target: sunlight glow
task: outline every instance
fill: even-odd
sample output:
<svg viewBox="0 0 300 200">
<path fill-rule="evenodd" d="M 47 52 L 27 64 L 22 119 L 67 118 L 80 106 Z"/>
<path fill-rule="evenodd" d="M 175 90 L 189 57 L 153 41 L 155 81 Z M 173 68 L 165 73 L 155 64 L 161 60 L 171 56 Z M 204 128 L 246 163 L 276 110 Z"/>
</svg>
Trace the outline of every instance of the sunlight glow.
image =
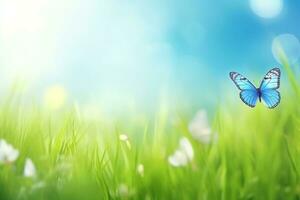
<svg viewBox="0 0 300 200">
<path fill-rule="evenodd" d="M 15 80 L 16 78 L 25 80 L 31 83 L 36 81 L 42 75 L 45 73 L 45 69 L 52 65 L 52 57 L 53 43 L 48 38 L 49 31 L 47 31 L 45 25 L 47 21 L 47 18 L 45 14 L 47 0 L 30 0 L 26 1 L 18 0 L 2 0 L 0 6 L 0 36 L 1 48 L 5 50 L 2 52 L 1 67 L 0 72 L 7 75 L 4 77 L 9 80 Z"/>
<path fill-rule="evenodd" d="M 272 18 L 277 16 L 281 13 L 283 6 L 283 4 L 282 0 L 250 0 L 250 5 L 253 12 L 257 15 L 263 18 Z"/>
<path fill-rule="evenodd" d="M 42 9 L 46 1 L 40 0 L 30 0 L 26 1 L 18 0 L 7 0 L 3 2 L 0 17 L 1 15 L 1 25 L 3 29 L 1 31 L 4 36 L 9 37 L 13 37 L 21 31 L 31 32 L 36 31 L 42 27 L 43 23 L 42 13 Z"/>
<path fill-rule="evenodd" d="M 47 107 L 51 109 L 52 110 L 57 110 L 64 106 L 65 102 L 66 104 L 67 97 L 67 93 L 64 87 L 60 85 L 56 85 L 49 87 L 46 91 L 44 97 L 44 101 Z"/>
</svg>

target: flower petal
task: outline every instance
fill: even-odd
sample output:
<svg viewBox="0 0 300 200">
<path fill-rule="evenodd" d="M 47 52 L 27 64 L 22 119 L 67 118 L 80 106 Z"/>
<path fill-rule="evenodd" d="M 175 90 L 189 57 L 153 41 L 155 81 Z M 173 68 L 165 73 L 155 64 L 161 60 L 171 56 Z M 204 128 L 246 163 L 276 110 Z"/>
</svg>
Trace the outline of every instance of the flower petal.
<svg viewBox="0 0 300 200">
<path fill-rule="evenodd" d="M 192 146 L 190 142 L 187 138 L 184 137 L 180 139 L 180 149 L 183 150 L 181 151 L 185 153 L 189 161 L 191 161 L 193 159 L 194 155 L 193 147 Z"/>
<path fill-rule="evenodd" d="M 27 177 L 32 177 L 36 176 L 36 169 L 34 164 L 31 159 L 27 158 L 25 163 L 24 172 L 24 176 Z"/>
</svg>

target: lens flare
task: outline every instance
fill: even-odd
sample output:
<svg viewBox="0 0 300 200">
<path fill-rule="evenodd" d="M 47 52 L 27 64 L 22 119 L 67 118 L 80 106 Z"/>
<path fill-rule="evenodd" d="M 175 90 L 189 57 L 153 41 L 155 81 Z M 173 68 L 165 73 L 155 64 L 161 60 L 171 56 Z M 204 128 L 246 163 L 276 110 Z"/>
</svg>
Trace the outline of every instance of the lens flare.
<svg viewBox="0 0 300 200">
<path fill-rule="evenodd" d="M 288 61 L 291 64 L 295 64 L 298 60 L 299 62 L 300 54 L 300 43 L 298 39 L 298 38 L 291 34 L 281 34 L 273 39 L 272 46 L 272 52 L 274 57 L 278 63 L 283 64 L 284 61 Z"/>
</svg>

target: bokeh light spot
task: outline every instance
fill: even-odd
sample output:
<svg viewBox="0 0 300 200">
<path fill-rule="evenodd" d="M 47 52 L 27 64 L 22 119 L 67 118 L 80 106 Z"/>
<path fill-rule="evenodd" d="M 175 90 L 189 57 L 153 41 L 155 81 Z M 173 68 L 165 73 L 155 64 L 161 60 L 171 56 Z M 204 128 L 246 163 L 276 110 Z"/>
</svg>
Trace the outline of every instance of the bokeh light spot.
<svg viewBox="0 0 300 200">
<path fill-rule="evenodd" d="M 283 59 L 287 59 L 287 60 L 290 64 L 294 64 L 299 60 L 300 56 L 300 43 L 298 39 L 298 38 L 291 34 L 281 34 L 273 39 L 272 46 L 272 51 L 273 55 L 277 62 L 278 62 L 281 64 L 283 64 Z"/>
<path fill-rule="evenodd" d="M 281 0 L 250 0 L 250 5 L 253 12 L 257 15 L 263 18 L 272 18 L 277 16 L 281 13 L 283 6 L 283 1 Z"/>
</svg>

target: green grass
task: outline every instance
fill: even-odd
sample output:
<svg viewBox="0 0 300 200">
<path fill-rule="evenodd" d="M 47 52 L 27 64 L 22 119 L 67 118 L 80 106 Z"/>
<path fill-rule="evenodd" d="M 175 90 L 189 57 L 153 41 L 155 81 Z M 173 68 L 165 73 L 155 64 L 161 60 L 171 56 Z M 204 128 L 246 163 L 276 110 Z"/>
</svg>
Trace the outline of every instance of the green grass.
<svg viewBox="0 0 300 200">
<path fill-rule="evenodd" d="M 300 199 L 300 135 L 299 84 L 287 62 L 283 66 L 283 74 L 291 85 L 281 85 L 282 101 L 278 108 L 270 110 L 259 104 L 255 109 L 250 109 L 237 100 L 238 104 L 231 103 L 219 106 L 211 122 L 213 128 L 218 134 L 218 140 L 210 144 L 202 144 L 192 138 L 188 130 L 188 124 L 194 113 L 181 111 L 173 112 L 163 105 L 154 116 L 146 118 L 139 115 L 112 121 L 108 120 L 90 121 L 83 118 L 78 110 L 70 108 L 64 111 L 52 113 L 46 111 L 41 108 L 22 106 L 22 100 L 12 94 L 7 99 L 2 101 L 0 109 L 0 138 L 5 139 L 20 151 L 20 156 L 15 163 L 7 165 L 0 165 L 0 199 L 70 199 L 74 200 L 91 199 L 209 199 Z M 188 137 L 192 144 L 195 155 L 193 161 L 186 166 L 178 168 L 171 166 L 166 158 L 178 147 L 178 141 L 181 136 Z M 37 176 L 33 178 L 25 178 L 23 174 L 24 162 L 27 157 L 31 158 L 37 167 Z M 119 135 L 125 133 L 129 136 L 129 144 L 120 140 Z M 137 171 L 138 164 L 144 164 L 144 176 L 140 175 Z M 237 95 L 235 90 L 231 95 Z"/>
</svg>

